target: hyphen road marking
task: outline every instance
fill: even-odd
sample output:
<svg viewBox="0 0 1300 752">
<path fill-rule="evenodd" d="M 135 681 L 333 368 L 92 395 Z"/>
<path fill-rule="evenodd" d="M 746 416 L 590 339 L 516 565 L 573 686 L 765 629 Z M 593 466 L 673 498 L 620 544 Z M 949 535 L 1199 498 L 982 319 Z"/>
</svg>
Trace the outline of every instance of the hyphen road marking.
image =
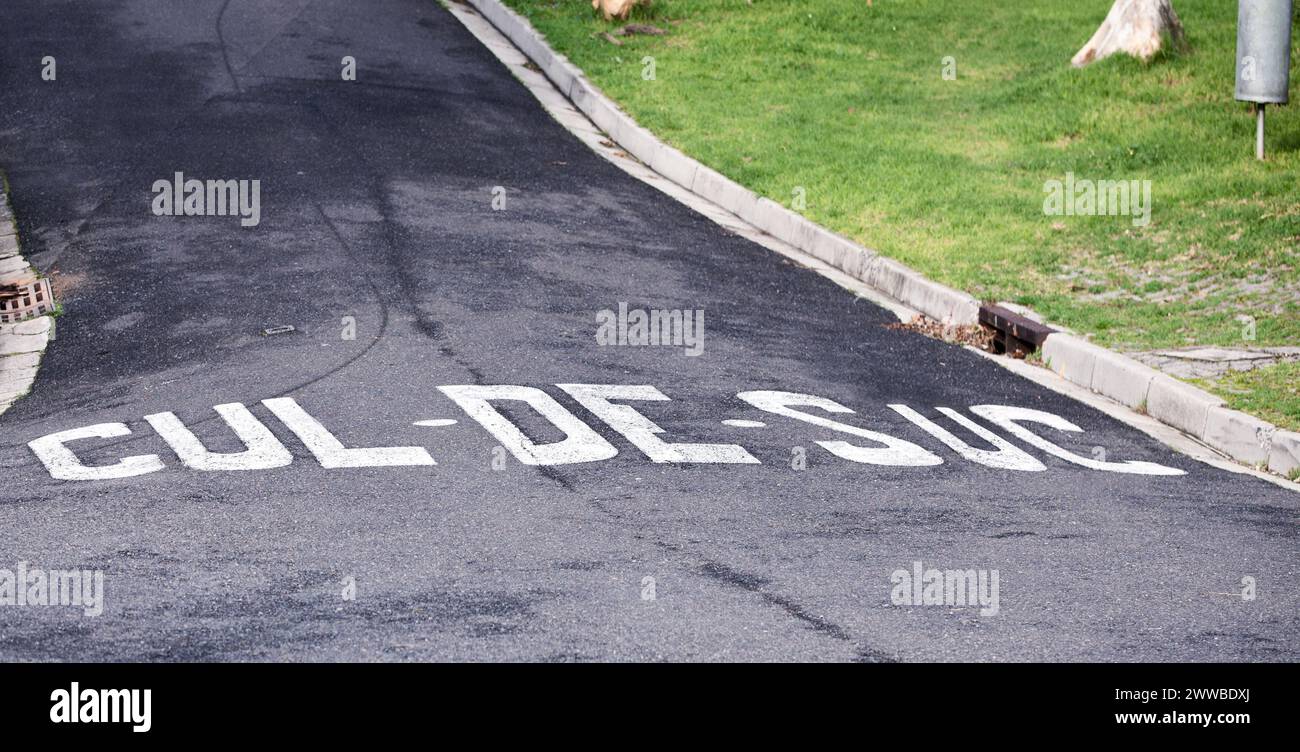
<svg viewBox="0 0 1300 752">
<path fill-rule="evenodd" d="M 665 401 L 670 399 L 653 386 L 559 384 L 559 388 L 565 391 L 584 407 L 606 423 L 644 453 L 652 462 L 748 464 L 760 464 L 759 460 L 740 446 L 732 444 L 704 444 L 666 443 L 656 436 L 665 431 L 630 406 L 613 404 L 611 399 Z"/>
<path fill-rule="evenodd" d="M 815 407 L 830 413 L 853 414 L 853 410 L 831 400 L 811 395 L 792 392 L 770 391 L 741 392 L 737 397 L 762 410 L 870 440 L 885 445 L 879 448 L 858 446 L 845 441 L 816 441 L 817 444 L 836 456 L 858 463 L 900 466 L 928 466 L 942 464 L 943 460 L 938 456 L 911 442 L 793 409 L 802 406 Z"/>
<path fill-rule="evenodd" d="M 438 387 L 441 391 L 455 402 L 471 417 L 487 430 L 519 461 L 528 465 L 555 465 L 598 461 L 611 458 L 619 454 L 616 448 L 542 390 L 531 387 L 503 385 L 458 385 Z M 565 440 L 544 445 L 537 445 L 504 416 L 491 404 L 493 400 L 523 401 L 565 434 Z"/>
<path fill-rule="evenodd" d="M 604 461 L 619 455 L 618 448 L 549 394 L 536 387 L 509 385 L 450 385 L 437 388 L 524 465 L 547 466 Z M 655 463 L 761 465 L 761 461 L 739 444 L 665 441 L 665 430 L 626 402 L 667 402 L 671 399 L 652 385 L 561 384 L 556 386 Z M 810 408 L 837 415 L 855 415 L 853 410 L 832 400 L 799 392 L 745 391 L 736 396 L 758 410 L 862 440 L 868 445 L 842 440 L 818 440 L 813 442 L 838 458 L 861 464 L 922 468 L 943 464 L 943 457 L 911 441 L 839 421 L 800 408 Z M 236 452 L 212 452 L 170 411 L 144 417 L 187 469 L 202 471 L 268 470 L 292 464 L 292 454 L 252 412 L 241 403 L 224 403 L 213 408 L 246 449 Z M 295 435 L 323 468 L 404 467 L 437 465 L 425 447 L 411 446 L 349 448 L 291 397 L 262 400 L 264 407 Z M 164 470 L 164 461 L 155 454 L 127 456 L 105 465 L 86 465 L 67 445 L 78 440 L 126 437 L 133 433 L 125 423 L 104 423 L 52 433 L 29 442 L 29 446 L 54 479 L 77 481 L 120 479 Z M 1033 423 L 1067 433 L 1080 433 L 1084 430 L 1060 416 L 1034 409 L 1001 405 L 974 405 L 970 412 L 1035 448 L 1057 458 L 1092 470 L 1141 475 L 1169 476 L 1186 474 L 1182 470 L 1144 461 L 1110 461 L 1082 456 L 1058 445 L 1020 424 Z M 1048 466 L 1001 436 L 951 408 L 936 407 L 935 411 L 993 448 L 977 448 L 907 405 L 891 403 L 888 407 L 961 458 L 986 467 L 1014 472 L 1043 472 Z M 537 443 L 494 406 L 500 402 L 522 403 L 564 435 L 560 441 Z M 762 428 L 768 425 L 758 420 L 726 419 L 721 424 L 739 428 Z M 412 425 L 431 427 L 456 426 L 457 419 L 419 420 Z"/>
</svg>

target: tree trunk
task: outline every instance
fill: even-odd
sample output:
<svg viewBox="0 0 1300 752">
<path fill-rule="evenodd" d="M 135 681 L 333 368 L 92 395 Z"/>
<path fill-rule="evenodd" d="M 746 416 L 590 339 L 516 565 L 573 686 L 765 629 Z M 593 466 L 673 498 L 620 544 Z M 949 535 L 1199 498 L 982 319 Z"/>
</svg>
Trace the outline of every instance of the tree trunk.
<svg viewBox="0 0 1300 752">
<path fill-rule="evenodd" d="M 1093 36 L 1070 61 L 1074 67 L 1081 67 L 1119 52 L 1123 52 L 1146 61 L 1151 59 L 1163 46 L 1163 35 L 1167 32 L 1174 43 L 1184 42 L 1183 28 L 1170 0 L 1116 0 L 1104 21 Z"/>
<path fill-rule="evenodd" d="M 634 6 L 638 4 L 642 0 L 592 0 L 592 6 L 603 14 L 605 21 L 609 21 L 615 18 L 626 19 Z"/>
</svg>

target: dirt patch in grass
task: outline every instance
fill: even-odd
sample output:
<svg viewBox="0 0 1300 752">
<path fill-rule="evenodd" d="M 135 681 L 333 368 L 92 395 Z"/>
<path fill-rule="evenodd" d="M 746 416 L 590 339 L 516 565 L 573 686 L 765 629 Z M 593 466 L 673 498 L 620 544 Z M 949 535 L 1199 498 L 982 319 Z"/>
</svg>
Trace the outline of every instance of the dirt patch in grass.
<svg viewBox="0 0 1300 752">
<path fill-rule="evenodd" d="M 1231 408 L 1259 417 L 1287 430 L 1300 431 L 1300 362 L 1287 362 L 1246 371 L 1231 372 L 1216 380 L 1198 380 L 1197 384 L 1223 398 Z"/>
</svg>

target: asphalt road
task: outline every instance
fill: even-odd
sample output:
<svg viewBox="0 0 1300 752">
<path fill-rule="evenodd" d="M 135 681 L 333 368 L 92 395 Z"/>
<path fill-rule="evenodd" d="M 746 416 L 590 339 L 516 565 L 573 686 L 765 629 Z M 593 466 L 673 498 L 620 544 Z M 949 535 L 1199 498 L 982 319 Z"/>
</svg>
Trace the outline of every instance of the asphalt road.
<svg viewBox="0 0 1300 752">
<path fill-rule="evenodd" d="M 0 14 L 0 154 L 28 257 L 55 277 L 65 311 L 33 392 L 0 418 L 0 567 L 103 570 L 104 613 L 90 617 L 74 606 L 0 605 L 2 660 L 900 660 L 1295 661 L 1300 653 L 1296 495 L 1268 483 L 1201 465 L 1089 408 L 1020 379 L 973 353 L 894 328 L 889 313 L 725 230 L 624 174 L 570 136 L 451 15 L 431 0 L 224 2 L 6 0 Z M 561 446 L 614 457 L 570 464 L 529 465 L 438 387 L 494 384 L 538 388 L 599 436 Z M 623 401 L 663 429 L 662 441 L 738 445 L 755 462 L 657 462 L 556 384 L 652 385 L 671 401 Z M 212 407 L 241 402 L 292 454 L 292 464 L 267 469 L 201 470 L 186 468 L 143 416 L 172 411 L 214 453 L 244 449 Z M 849 460 L 814 442 L 877 442 L 757 408 L 736 396 L 760 389 L 833 399 L 854 414 L 799 409 L 912 442 L 929 465 L 901 466 Z M 260 180 L 260 223 L 248 228 L 233 216 L 155 216 L 151 186 L 179 171 L 188 178 Z M 691 358 L 679 347 L 599 346 L 597 312 L 623 303 L 634 309 L 704 310 L 703 354 Z M 437 465 L 327 468 L 260 400 L 290 397 L 347 447 L 423 447 Z M 997 570 L 998 614 L 960 605 L 895 606 L 893 573 L 918 561 L 939 570 Z M 154 455 L 163 469 L 116 479 L 56 480 L 27 442 L 64 430 L 124 422 L 130 435 L 68 442 L 85 466 L 109 466 L 128 456 Z M 1086 468 L 1032 446 L 968 410 L 987 403 L 1046 411 L 1078 425 L 1082 434 L 1024 422 L 1036 434 L 1088 459 L 1154 462 L 1184 475 L 1144 475 Z M 906 404 L 980 449 L 989 446 L 935 410 L 946 406 L 1005 437 L 1046 468 L 1035 472 L 987 466 L 964 458 L 887 405 Z M 504 403 L 499 414 L 538 444 L 566 437 L 521 402 Z M 356 58 L 356 81 L 341 80 L 342 57 Z M 56 80 L 41 79 L 43 56 L 56 58 Z M 1256 598 L 1242 599 L 1242 577 L 1255 577 Z"/>
</svg>

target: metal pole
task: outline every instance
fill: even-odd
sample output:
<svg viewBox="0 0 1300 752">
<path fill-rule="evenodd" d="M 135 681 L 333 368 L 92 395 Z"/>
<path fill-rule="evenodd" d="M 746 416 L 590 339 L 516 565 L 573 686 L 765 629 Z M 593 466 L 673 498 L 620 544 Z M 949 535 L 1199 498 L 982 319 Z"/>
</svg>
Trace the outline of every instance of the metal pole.
<svg viewBox="0 0 1300 752">
<path fill-rule="evenodd" d="M 1266 105 L 1260 102 L 1257 107 L 1256 155 L 1258 160 L 1265 160 L 1265 113 Z"/>
</svg>

